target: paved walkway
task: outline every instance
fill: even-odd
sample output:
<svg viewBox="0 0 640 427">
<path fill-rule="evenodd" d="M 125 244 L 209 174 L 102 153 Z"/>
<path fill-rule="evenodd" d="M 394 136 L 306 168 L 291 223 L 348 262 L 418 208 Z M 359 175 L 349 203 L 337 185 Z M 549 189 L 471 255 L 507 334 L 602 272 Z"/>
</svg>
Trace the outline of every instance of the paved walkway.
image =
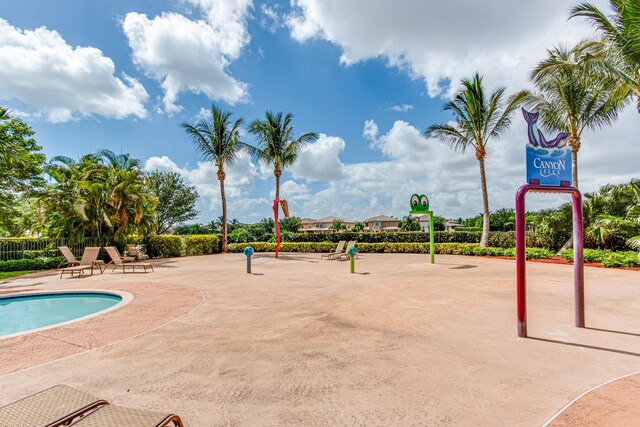
<svg viewBox="0 0 640 427">
<path fill-rule="evenodd" d="M 112 273 L 86 279 L 26 278 L 0 285 L 0 292 L 19 289 L 16 284 L 29 289 L 121 289 L 135 294 L 136 299 L 127 306 L 102 316 L 74 324 L 75 338 L 101 336 L 97 329 L 110 317 L 121 316 L 114 344 L 95 340 L 69 357 L 0 376 L 0 405 L 58 383 L 69 384 L 125 406 L 177 412 L 189 426 L 238 425 L 541 425 L 579 394 L 603 382 L 640 369 L 640 297 L 637 272 L 586 268 L 587 324 L 591 329 L 573 328 L 572 266 L 529 263 L 529 340 L 516 337 L 514 261 L 472 257 L 438 256 L 436 265 L 427 264 L 427 256 L 407 254 L 363 254 L 356 264 L 357 275 L 348 274 L 348 262 L 320 261 L 318 255 L 287 254 L 280 261 L 264 255 L 254 255 L 253 275 L 244 274 L 245 256 L 237 254 L 185 258 L 159 265 L 155 273 L 137 275 Z M 1 364 L 38 364 L 51 358 L 48 340 L 30 344 L 28 340 L 0 348 Z M 47 335 L 62 333 L 53 329 Z"/>
</svg>

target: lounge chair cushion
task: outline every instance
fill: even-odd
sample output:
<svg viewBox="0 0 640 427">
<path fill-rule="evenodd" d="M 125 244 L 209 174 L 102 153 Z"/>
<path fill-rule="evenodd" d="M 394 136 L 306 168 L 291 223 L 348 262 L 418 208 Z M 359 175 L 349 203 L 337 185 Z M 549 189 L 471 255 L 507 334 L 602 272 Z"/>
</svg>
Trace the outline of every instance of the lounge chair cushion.
<svg viewBox="0 0 640 427">
<path fill-rule="evenodd" d="M 144 427 L 155 427 L 164 426 L 177 416 L 173 415 L 149 411 L 120 407 L 112 405 L 108 405 L 102 407 L 73 425 L 81 427 L 129 426 Z"/>
<path fill-rule="evenodd" d="M 64 385 L 58 385 L 45 390 L 0 408 L 0 426 L 44 426 L 55 425 L 69 415 L 100 404 L 108 403 L 98 399 L 91 395 Z"/>
</svg>

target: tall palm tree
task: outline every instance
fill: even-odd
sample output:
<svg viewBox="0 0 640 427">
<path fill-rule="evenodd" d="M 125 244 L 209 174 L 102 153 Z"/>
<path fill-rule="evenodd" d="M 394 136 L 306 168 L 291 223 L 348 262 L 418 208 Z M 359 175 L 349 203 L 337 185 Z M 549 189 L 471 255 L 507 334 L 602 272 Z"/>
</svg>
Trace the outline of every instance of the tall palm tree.
<svg viewBox="0 0 640 427">
<path fill-rule="evenodd" d="M 223 233 L 222 252 L 227 253 L 227 239 L 228 232 L 226 199 L 224 181 L 226 176 L 224 167 L 233 163 L 240 152 L 246 145 L 239 140 L 241 126 L 243 122 L 243 117 L 232 123 L 231 118 L 232 113 L 221 109 L 212 104 L 210 117 L 199 121 L 195 126 L 187 123 L 182 123 L 181 126 L 191 138 L 205 160 L 212 162 L 217 168 L 217 175 L 220 185 L 222 208 L 222 229 Z"/>
<path fill-rule="evenodd" d="M 629 94 L 634 93 L 637 98 L 637 110 L 640 114 L 640 3 L 636 0 L 610 0 L 612 15 L 608 16 L 590 3 L 582 3 L 574 7 L 571 12 L 571 17 L 584 17 L 602 33 L 602 39 L 590 44 L 594 49 L 589 52 L 589 60 L 601 66 L 623 83 Z"/>
<path fill-rule="evenodd" d="M 136 226 L 141 234 L 152 228 L 151 215 L 144 215 L 149 209 L 154 210 L 157 204 L 157 199 L 146 184 L 140 160 L 132 158 L 128 153 L 122 154 L 117 154 L 110 150 L 104 149 L 95 153 L 105 165 L 107 170 L 106 177 L 106 186 L 108 190 L 107 198 L 111 214 L 111 221 L 115 227 L 114 234 L 114 240 L 124 246 L 126 233 L 130 226 Z"/>
<path fill-rule="evenodd" d="M 477 72 L 472 80 L 462 79 L 463 88 L 454 96 L 453 101 L 447 102 L 442 110 L 452 112 L 455 121 L 454 125 L 446 123 L 430 125 L 425 132 L 425 137 L 437 139 L 447 143 L 456 151 L 463 152 L 470 148 L 474 148 L 476 157 L 479 163 L 483 206 L 483 230 L 480 245 L 488 246 L 490 222 L 490 217 L 485 168 L 485 162 L 487 146 L 492 138 L 498 138 L 510 127 L 512 114 L 524 97 L 526 93 L 520 92 L 512 96 L 503 107 L 503 100 L 505 88 L 501 87 L 487 96 L 483 83 L 483 79 Z"/>
<path fill-rule="evenodd" d="M 535 93 L 528 93 L 525 100 L 526 104 L 541 113 L 541 125 L 546 129 L 552 131 L 563 131 L 569 134 L 568 143 L 572 151 L 572 176 L 573 186 L 578 188 L 578 169 L 577 158 L 581 143 L 581 135 L 585 129 L 598 130 L 613 123 L 628 100 L 624 89 L 611 75 L 600 73 L 592 67 L 588 66 L 585 57 L 587 47 L 581 43 L 571 49 L 557 48 L 550 50 L 548 58 L 539 63 L 531 74 L 536 89 Z"/>
<path fill-rule="evenodd" d="M 273 164 L 276 184 L 275 195 L 276 199 L 279 199 L 280 178 L 282 173 L 282 169 L 293 164 L 297 158 L 302 148 L 309 143 L 315 141 L 318 137 L 316 133 L 312 132 L 305 133 L 294 140 L 293 131 L 294 133 L 293 116 L 290 112 L 284 116 L 282 112 L 275 114 L 267 110 L 264 121 L 257 119 L 251 122 L 249 126 L 249 132 L 256 137 L 259 143 L 259 147 L 248 147 L 249 152 L 256 158 L 267 163 Z"/>
</svg>

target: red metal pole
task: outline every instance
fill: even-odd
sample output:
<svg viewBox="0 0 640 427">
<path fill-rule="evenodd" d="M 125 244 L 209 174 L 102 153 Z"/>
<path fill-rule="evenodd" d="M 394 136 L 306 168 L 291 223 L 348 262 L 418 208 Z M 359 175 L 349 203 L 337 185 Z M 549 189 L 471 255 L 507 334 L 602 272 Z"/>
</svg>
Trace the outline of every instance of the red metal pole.
<svg viewBox="0 0 640 427">
<path fill-rule="evenodd" d="M 526 194 L 529 188 L 528 183 L 519 188 L 516 197 L 516 267 L 517 289 L 517 303 L 518 337 L 527 337 L 526 289 L 526 222 L 525 199 Z"/>
<path fill-rule="evenodd" d="M 575 310 L 575 326 L 585 328 L 584 288 L 584 256 L 583 251 L 584 247 L 582 198 L 580 193 L 577 189 L 572 193 L 573 209 L 573 235 L 574 257 L 574 288 Z"/>
<path fill-rule="evenodd" d="M 516 256 L 518 331 L 518 336 L 527 338 L 526 303 L 526 226 L 525 197 L 527 192 L 563 193 L 572 195 L 573 215 L 574 276 L 575 320 L 576 327 L 585 327 L 584 286 L 584 242 L 582 196 L 578 189 L 571 187 L 549 187 L 532 184 L 524 184 L 518 191 L 516 195 Z"/>
</svg>

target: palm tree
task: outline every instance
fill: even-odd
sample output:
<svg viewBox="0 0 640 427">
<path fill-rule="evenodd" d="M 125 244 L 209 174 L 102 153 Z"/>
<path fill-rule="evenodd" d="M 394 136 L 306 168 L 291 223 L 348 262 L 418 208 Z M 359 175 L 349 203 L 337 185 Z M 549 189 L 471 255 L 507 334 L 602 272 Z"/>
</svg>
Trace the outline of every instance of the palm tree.
<svg viewBox="0 0 640 427">
<path fill-rule="evenodd" d="M 205 160 L 212 162 L 217 168 L 217 175 L 220 185 L 222 209 L 222 228 L 223 236 L 222 248 L 223 254 L 227 252 L 228 233 L 226 199 L 224 181 L 226 176 L 224 166 L 233 164 L 240 152 L 246 145 L 239 140 L 241 126 L 243 122 L 243 117 L 232 123 L 230 118 L 232 113 L 221 109 L 212 104 L 211 115 L 208 119 L 203 119 L 194 126 L 183 122 L 181 126 L 191 138 Z"/>
<path fill-rule="evenodd" d="M 628 185 L 633 192 L 633 200 L 627 209 L 624 215 L 604 214 L 598 216 L 595 223 L 594 230 L 597 237 L 602 241 L 607 237 L 614 235 L 621 235 L 630 236 L 627 241 L 628 245 L 634 247 L 640 247 L 640 217 L 640 182 L 633 182 Z"/>
<path fill-rule="evenodd" d="M 625 95 L 625 89 L 610 75 L 599 73 L 592 67 L 587 66 L 585 59 L 586 47 L 583 42 L 571 49 L 557 48 L 550 50 L 548 58 L 538 64 L 532 73 L 532 78 L 537 92 L 528 94 L 526 98 L 527 105 L 540 112 L 542 126 L 551 131 L 563 131 L 569 134 L 568 144 L 572 151 L 572 176 L 573 186 L 578 188 L 578 170 L 577 157 L 581 144 L 581 135 L 585 129 L 598 130 L 613 123 L 628 99 Z"/>
<path fill-rule="evenodd" d="M 294 140 L 293 131 L 294 133 L 293 116 L 290 112 L 284 116 L 282 112 L 275 114 L 269 111 L 265 112 L 265 120 L 256 119 L 249 124 L 249 132 L 257 138 L 260 147 L 249 147 L 249 152 L 257 159 L 273 165 L 276 184 L 275 195 L 276 199 L 279 199 L 280 178 L 282 173 L 282 169 L 293 164 L 304 146 L 318 138 L 317 134 L 312 132 L 305 133 Z"/>
<path fill-rule="evenodd" d="M 338 219 L 334 219 L 330 227 L 331 232 L 339 232 L 346 231 L 347 229 L 346 224 L 342 221 Z"/>
<path fill-rule="evenodd" d="M 627 90 L 629 94 L 635 94 L 637 98 L 637 110 L 640 114 L 640 5 L 637 0 L 610 0 L 610 4 L 613 14 L 608 16 L 590 3 L 582 3 L 574 7 L 571 12 L 571 17 L 584 17 L 602 33 L 602 39 L 590 44 L 593 50 L 589 52 L 587 59 L 599 65 L 619 80 Z"/>
<path fill-rule="evenodd" d="M 114 240 L 123 246 L 125 242 L 125 235 L 130 225 L 137 227 L 141 234 L 152 228 L 151 216 L 144 213 L 150 209 L 155 210 L 157 203 L 157 198 L 151 192 L 145 182 L 140 160 L 131 158 L 130 154 L 115 154 L 112 150 L 104 149 L 96 153 L 109 171 L 106 175 L 106 187 L 108 191 L 107 198 L 111 213 L 111 222 L 115 225 Z"/>
<path fill-rule="evenodd" d="M 400 222 L 400 231 L 405 232 L 420 231 L 421 227 L 420 225 L 419 218 L 414 216 L 408 215 L 410 216 L 405 216 Z"/>
<path fill-rule="evenodd" d="M 445 104 L 443 110 L 451 112 L 454 116 L 455 124 L 451 125 L 447 123 L 431 125 L 425 132 L 425 137 L 437 139 L 447 143 L 456 151 L 464 152 L 469 148 L 475 149 L 475 154 L 479 163 L 483 206 L 483 229 L 480 246 L 488 246 L 490 218 L 485 169 L 485 162 L 487 145 L 491 139 L 500 137 L 509 127 L 511 123 L 511 115 L 525 96 L 525 92 L 520 92 L 510 98 L 507 105 L 503 107 L 503 100 L 505 88 L 501 87 L 489 95 L 487 100 L 482 77 L 476 73 L 472 80 L 462 79 L 463 89 L 456 93 L 452 101 Z"/>
<path fill-rule="evenodd" d="M 125 236 L 135 228 L 141 235 L 153 227 L 153 212 L 157 204 L 157 198 L 152 195 L 145 182 L 139 160 L 131 159 L 128 154 L 117 155 L 109 150 L 103 150 L 96 153 L 83 156 L 78 161 L 62 156 L 54 157 L 44 169 L 52 182 L 40 195 L 39 200 L 45 210 L 50 223 L 48 234 L 76 239 L 84 237 L 105 238 L 122 246 L 125 242 Z"/>
<path fill-rule="evenodd" d="M 364 222 L 356 222 L 354 227 L 353 227 L 351 231 L 356 232 L 360 232 L 364 231 L 365 227 L 365 226 Z"/>
</svg>

